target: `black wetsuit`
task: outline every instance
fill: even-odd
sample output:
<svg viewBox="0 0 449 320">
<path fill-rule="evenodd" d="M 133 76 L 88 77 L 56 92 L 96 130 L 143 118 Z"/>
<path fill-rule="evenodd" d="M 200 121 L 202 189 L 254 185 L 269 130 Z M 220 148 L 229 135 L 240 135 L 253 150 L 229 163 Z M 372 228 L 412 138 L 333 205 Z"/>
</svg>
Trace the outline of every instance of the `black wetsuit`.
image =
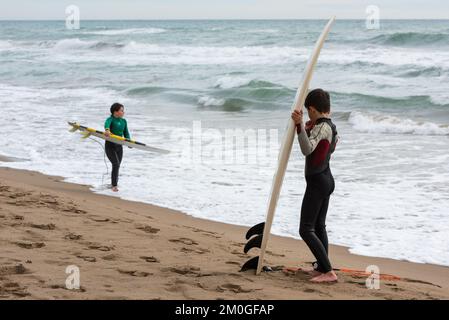
<svg viewBox="0 0 449 320">
<path fill-rule="evenodd" d="M 112 165 L 111 183 L 113 187 L 117 187 L 118 181 L 119 170 L 123 155 L 123 146 L 112 142 L 106 141 L 105 144 L 105 150 L 106 154 Z"/>
<path fill-rule="evenodd" d="M 325 221 L 328 208 L 330 195 L 333 193 L 335 186 L 334 180 L 329 165 L 330 156 L 334 152 L 337 141 L 337 133 L 336 128 L 330 119 L 324 118 L 319 118 L 311 129 L 305 129 L 303 126 L 298 128 L 299 138 L 301 149 L 306 156 L 306 167 L 305 174 L 307 185 L 302 204 L 299 233 L 301 237 L 306 243 L 317 260 L 315 265 L 315 269 L 323 273 L 331 271 L 332 267 L 328 257 L 328 241 Z"/>
</svg>

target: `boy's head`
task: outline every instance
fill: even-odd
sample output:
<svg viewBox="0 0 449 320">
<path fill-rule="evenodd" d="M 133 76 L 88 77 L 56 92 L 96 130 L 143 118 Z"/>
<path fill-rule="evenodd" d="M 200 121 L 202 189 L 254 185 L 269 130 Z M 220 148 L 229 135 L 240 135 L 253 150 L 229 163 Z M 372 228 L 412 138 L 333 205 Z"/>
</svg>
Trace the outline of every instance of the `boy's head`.
<svg viewBox="0 0 449 320">
<path fill-rule="evenodd" d="M 309 114 L 309 118 L 313 119 L 316 115 L 324 113 L 330 113 L 330 98 L 329 93 L 322 89 L 318 88 L 309 92 L 305 100 L 304 104 Z"/>
<path fill-rule="evenodd" d="M 110 109 L 111 115 L 113 115 L 115 117 L 120 117 L 120 118 L 124 116 L 124 106 L 122 104 L 118 103 L 114 103 L 111 107 Z"/>
</svg>

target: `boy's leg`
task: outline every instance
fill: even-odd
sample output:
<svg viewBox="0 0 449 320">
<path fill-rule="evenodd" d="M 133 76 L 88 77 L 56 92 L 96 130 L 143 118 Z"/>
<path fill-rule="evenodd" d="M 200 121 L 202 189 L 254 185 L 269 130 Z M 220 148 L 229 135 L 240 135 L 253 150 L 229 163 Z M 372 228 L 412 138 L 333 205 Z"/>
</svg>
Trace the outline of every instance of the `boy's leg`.
<svg viewBox="0 0 449 320">
<path fill-rule="evenodd" d="M 329 194 L 325 199 L 324 197 L 320 210 L 315 227 L 316 234 L 317 234 L 326 250 L 327 255 L 328 253 L 328 240 L 326 226 L 326 218 L 330 199 L 330 195 L 333 193 L 335 186 L 334 180 L 330 170 L 323 175 L 324 179 L 322 181 L 323 186 L 326 186 L 325 191 Z M 319 265 L 317 269 L 320 269 Z"/>
<path fill-rule="evenodd" d="M 330 197 L 326 197 L 322 202 L 322 203 L 318 216 L 315 227 L 315 231 L 318 237 L 321 241 L 324 247 L 325 247 L 326 253 L 328 253 L 328 240 L 325 221 L 328 209 L 329 201 Z"/>
<path fill-rule="evenodd" d="M 117 153 L 119 162 L 119 166 L 121 164 L 123 156 L 123 146 L 121 145 L 117 145 Z"/>
<path fill-rule="evenodd" d="M 319 267 L 318 271 L 325 273 L 331 271 L 332 269 L 330 262 L 328 258 L 326 248 L 318 236 L 317 236 L 315 228 L 322 205 L 324 200 L 319 189 L 312 187 L 308 185 L 304 196 L 301 211 L 300 230 L 300 235 L 311 251 L 317 260 Z"/>
<path fill-rule="evenodd" d="M 120 163 L 118 155 L 116 151 L 115 144 L 111 142 L 106 142 L 105 146 L 105 150 L 106 154 L 112 165 L 111 179 L 111 183 L 113 187 L 117 187 L 118 178 L 118 174 Z"/>
<path fill-rule="evenodd" d="M 328 208 L 329 207 L 330 195 L 334 192 L 335 185 L 333 177 L 329 170 L 325 175 L 327 179 L 323 181 L 327 188 L 328 196 L 323 200 L 317 220 L 315 228 L 317 236 L 319 237 L 323 244 L 326 249 L 327 254 L 328 252 L 328 240 L 326 226 L 326 220 Z"/>
</svg>

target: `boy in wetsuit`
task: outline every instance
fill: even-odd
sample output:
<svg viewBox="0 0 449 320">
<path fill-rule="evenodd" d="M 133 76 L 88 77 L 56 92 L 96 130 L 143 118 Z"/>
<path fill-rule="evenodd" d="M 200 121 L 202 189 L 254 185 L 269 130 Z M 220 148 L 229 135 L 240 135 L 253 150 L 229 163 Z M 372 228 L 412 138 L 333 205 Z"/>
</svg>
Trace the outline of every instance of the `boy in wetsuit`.
<svg viewBox="0 0 449 320">
<path fill-rule="evenodd" d="M 123 137 L 130 139 L 130 135 L 129 133 L 126 119 L 123 118 L 124 114 L 124 106 L 119 103 L 115 103 L 110 107 L 111 116 L 106 119 L 104 127 L 105 127 L 105 135 L 109 137 L 111 133 L 118 136 Z M 112 142 L 106 141 L 105 144 L 105 150 L 106 154 L 112 165 L 111 181 L 112 187 L 112 191 L 117 192 L 118 190 L 117 184 L 118 184 L 119 169 L 122 161 L 123 151 L 123 146 Z"/>
<path fill-rule="evenodd" d="M 296 124 L 300 149 L 306 157 L 305 169 L 306 189 L 302 203 L 299 233 L 317 260 L 314 264 L 314 269 L 309 271 L 312 276 L 311 282 L 337 282 L 337 277 L 331 266 L 328 255 L 328 241 L 325 222 L 330 196 L 334 190 L 334 181 L 329 164 L 331 156 L 335 149 L 338 138 L 336 128 L 329 117 L 330 113 L 330 98 L 328 92 L 321 89 L 314 89 L 306 96 L 305 105 L 310 120 L 304 125 L 302 110 L 293 112 L 292 117 Z"/>
</svg>

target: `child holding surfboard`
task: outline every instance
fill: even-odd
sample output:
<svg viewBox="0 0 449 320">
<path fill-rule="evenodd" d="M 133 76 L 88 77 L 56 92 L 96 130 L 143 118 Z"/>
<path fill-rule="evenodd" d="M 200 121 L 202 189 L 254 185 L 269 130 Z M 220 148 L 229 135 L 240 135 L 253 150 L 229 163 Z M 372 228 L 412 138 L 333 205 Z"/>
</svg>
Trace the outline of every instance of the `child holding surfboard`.
<svg viewBox="0 0 449 320">
<path fill-rule="evenodd" d="M 296 110 L 291 114 L 296 125 L 301 152 L 306 156 L 305 170 L 306 188 L 302 204 L 299 233 L 317 260 L 313 269 L 309 271 L 312 276 L 311 281 L 319 283 L 326 282 L 337 282 L 337 277 L 331 265 L 328 255 L 328 241 L 325 222 L 330 196 L 333 192 L 335 185 L 329 164 L 331 156 L 335 149 L 338 138 L 336 128 L 329 117 L 330 113 L 330 100 L 329 93 L 321 89 L 316 89 L 309 92 L 304 103 L 310 120 L 304 125 L 303 118 L 303 112 Z"/>
<path fill-rule="evenodd" d="M 111 116 L 106 119 L 104 127 L 105 127 L 105 134 L 108 138 L 112 134 L 130 139 L 130 135 L 129 133 L 126 119 L 123 118 L 124 114 L 124 106 L 119 103 L 115 103 L 110 107 Z M 106 140 L 105 145 L 105 150 L 106 154 L 112 165 L 111 182 L 112 187 L 112 191 L 117 192 L 118 190 L 117 183 L 118 185 L 118 180 L 119 170 L 123 155 L 123 146 Z"/>
</svg>

